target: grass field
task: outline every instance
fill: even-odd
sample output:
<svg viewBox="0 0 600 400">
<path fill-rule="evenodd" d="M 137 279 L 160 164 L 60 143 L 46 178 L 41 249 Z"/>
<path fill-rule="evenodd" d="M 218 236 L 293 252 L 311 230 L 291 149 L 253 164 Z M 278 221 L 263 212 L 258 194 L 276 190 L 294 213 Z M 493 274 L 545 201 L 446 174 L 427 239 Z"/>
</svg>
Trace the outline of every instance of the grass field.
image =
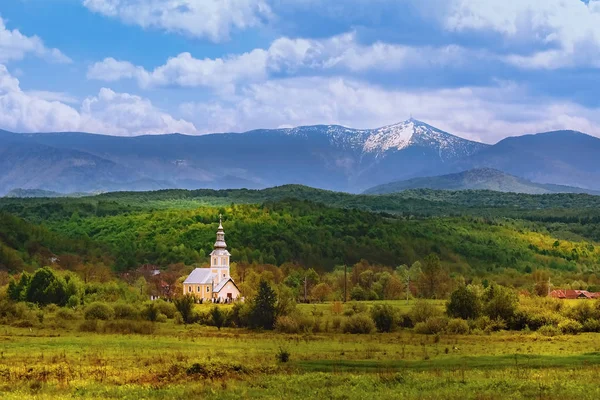
<svg viewBox="0 0 600 400">
<path fill-rule="evenodd" d="M 410 330 L 400 330 L 394 333 L 362 335 L 331 333 L 292 335 L 225 328 L 219 331 L 215 327 L 178 325 L 171 320 L 158 324 L 152 335 L 130 335 L 85 333 L 78 330 L 79 321 L 68 321 L 60 325 L 46 324 L 29 328 L 0 326 L 0 398 L 5 399 L 44 399 L 67 398 L 99 399 L 114 398 L 137 399 L 178 399 L 182 398 L 223 399 L 255 398 L 268 399 L 305 399 L 309 398 L 360 399 L 370 398 L 387 399 L 460 399 L 596 399 L 600 397 L 600 334 L 589 333 L 572 336 L 545 337 L 536 333 L 506 332 L 476 335 L 419 335 Z M 275 356 L 283 349 L 291 354 L 288 362 L 282 364 Z M 316 305 L 317 312 L 331 313 L 332 304 Z M 298 305 L 307 314 L 316 311 L 313 305 Z"/>
</svg>

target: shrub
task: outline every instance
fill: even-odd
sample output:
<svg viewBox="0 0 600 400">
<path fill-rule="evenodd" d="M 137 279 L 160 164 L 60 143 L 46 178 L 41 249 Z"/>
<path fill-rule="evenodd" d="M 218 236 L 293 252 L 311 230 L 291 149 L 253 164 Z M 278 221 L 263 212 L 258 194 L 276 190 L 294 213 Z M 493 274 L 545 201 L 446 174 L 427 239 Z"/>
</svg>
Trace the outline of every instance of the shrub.
<svg viewBox="0 0 600 400">
<path fill-rule="evenodd" d="M 73 310 L 65 308 L 60 308 L 56 313 L 56 317 L 61 320 L 73 320 L 77 319 L 77 316 Z"/>
<path fill-rule="evenodd" d="M 86 320 L 82 322 L 79 326 L 79 330 L 82 332 L 98 332 L 102 328 L 101 327 L 97 319 L 93 319 L 89 320 Z"/>
<path fill-rule="evenodd" d="M 104 303 L 97 302 L 91 304 L 86 308 L 85 313 L 85 320 L 109 320 L 113 318 L 114 312 L 112 308 L 108 305 Z"/>
<path fill-rule="evenodd" d="M 345 322 L 343 326 L 343 333 L 362 334 L 367 334 L 372 333 L 375 329 L 375 325 L 372 319 L 368 315 L 361 313 L 348 318 Z"/>
<path fill-rule="evenodd" d="M 290 357 L 290 352 L 287 350 L 281 347 L 280 348 L 277 354 L 276 353 L 276 358 L 279 362 L 283 363 L 287 363 L 289 361 Z"/>
<path fill-rule="evenodd" d="M 397 313 L 395 309 L 391 306 L 387 305 L 375 305 L 371 310 L 371 316 L 374 322 L 376 327 L 379 332 L 390 332 L 396 327 L 397 323 Z"/>
<path fill-rule="evenodd" d="M 152 302 L 149 302 L 145 303 L 140 314 L 141 315 L 143 319 L 148 320 L 146 321 L 156 322 L 159 316 L 160 312 L 159 308 L 157 307 L 155 303 L 151 301 Z"/>
<path fill-rule="evenodd" d="M 514 314 L 510 324 L 512 329 L 518 330 L 522 330 L 527 327 L 532 330 L 536 330 L 546 325 L 552 325 L 556 326 L 563 318 L 560 314 L 549 309 L 532 307 L 520 307 Z"/>
<path fill-rule="evenodd" d="M 586 332 L 596 332 L 600 333 L 600 320 L 594 319 L 589 319 L 583 323 L 583 331 Z"/>
<path fill-rule="evenodd" d="M 401 314 L 399 317 L 398 324 L 400 327 L 405 328 L 413 328 L 414 326 L 414 324 L 409 314 Z"/>
<path fill-rule="evenodd" d="M 449 301 L 446 306 L 446 311 L 449 317 L 463 318 L 463 320 L 472 319 L 476 319 L 481 314 L 481 302 L 477 294 L 473 291 L 466 287 L 460 287 L 452 293 Z"/>
<path fill-rule="evenodd" d="M 545 325 L 538 329 L 538 333 L 542 335 L 551 337 L 560 335 L 561 334 L 561 330 L 554 326 L 550 325 Z"/>
<path fill-rule="evenodd" d="M 211 320 L 211 324 L 216 327 L 217 327 L 219 331 L 224 324 L 226 320 L 226 315 L 223 311 L 219 306 L 214 306 L 210 311 Z"/>
<path fill-rule="evenodd" d="M 117 303 L 113 305 L 114 315 L 116 319 L 134 320 L 139 318 L 140 314 L 138 310 L 133 306 L 129 304 L 123 303 Z"/>
<path fill-rule="evenodd" d="M 334 317 L 332 320 L 332 327 L 334 331 L 340 331 L 340 329 L 342 325 L 342 319 L 339 317 Z"/>
<path fill-rule="evenodd" d="M 173 303 L 167 302 L 161 299 L 159 299 L 154 302 L 160 313 L 164 314 L 168 319 L 173 319 L 177 313 L 177 309 Z"/>
<path fill-rule="evenodd" d="M 249 321 L 251 309 L 249 303 L 244 303 L 238 302 L 233 305 L 231 310 L 228 314 L 228 320 L 227 325 L 234 327 L 245 327 L 249 326 Z"/>
<path fill-rule="evenodd" d="M 446 332 L 450 334 L 468 334 L 470 329 L 469 328 L 469 324 L 463 319 L 457 318 L 453 318 L 455 319 L 450 319 L 446 328 Z"/>
<path fill-rule="evenodd" d="M 193 309 L 195 302 L 195 298 L 191 295 L 187 295 L 182 297 L 175 300 L 174 304 L 177 310 L 181 316 L 184 323 L 186 324 L 190 324 L 195 322 L 196 316 Z"/>
<path fill-rule="evenodd" d="M 583 329 L 583 328 L 582 324 L 574 320 L 570 319 L 566 319 L 564 320 L 558 324 L 558 329 L 564 333 L 567 334 L 576 334 L 580 333 Z"/>
<path fill-rule="evenodd" d="M 487 316 L 483 316 L 474 321 L 475 328 L 485 332 L 494 332 L 508 328 L 506 322 L 500 318 L 495 319 L 491 319 L 491 318 Z"/>
<path fill-rule="evenodd" d="M 150 322 L 144 321 L 116 320 L 118 321 L 110 321 L 104 324 L 102 331 L 106 333 L 127 334 L 138 334 L 149 335 L 154 333 L 155 329 L 155 325 Z"/>
<path fill-rule="evenodd" d="M 71 295 L 73 296 L 70 296 L 66 304 L 67 307 L 71 308 L 75 308 L 79 306 L 81 302 L 79 296 L 75 295 Z"/>
<path fill-rule="evenodd" d="M 414 329 L 416 333 L 425 334 L 437 334 L 443 332 L 446 328 L 448 324 L 448 318 L 444 317 L 430 317 L 424 322 L 420 322 L 416 324 Z"/>
<path fill-rule="evenodd" d="M 67 303 L 68 297 L 66 283 L 62 277 L 58 275 L 49 267 L 45 267 L 36 271 L 28 285 L 26 290 L 25 297 L 27 301 L 41 305 L 54 304 L 63 306 Z"/>
<path fill-rule="evenodd" d="M 429 318 L 441 316 L 442 312 L 429 302 L 425 300 L 419 299 L 415 303 L 412 308 L 409 315 L 413 324 L 421 322 L 425 322 Z"/>
<path fill-rule="evenodd" d="M 299 332 L 299 327 L 297 321 L 293 317 L 289 316 L 281 316 L 277 318 L 275 325 L 275 330 L 281 333 L 294 334 Z"/>
<path fill-rule="evenodd" d="M 580 301 L 567 312 L 567 316 L 572 319 L 577 321 L 583 324 L 590 319 L 600 318 L 600 313 L 592 306 L 591 302 L 587 301 Z"/>
</svg>

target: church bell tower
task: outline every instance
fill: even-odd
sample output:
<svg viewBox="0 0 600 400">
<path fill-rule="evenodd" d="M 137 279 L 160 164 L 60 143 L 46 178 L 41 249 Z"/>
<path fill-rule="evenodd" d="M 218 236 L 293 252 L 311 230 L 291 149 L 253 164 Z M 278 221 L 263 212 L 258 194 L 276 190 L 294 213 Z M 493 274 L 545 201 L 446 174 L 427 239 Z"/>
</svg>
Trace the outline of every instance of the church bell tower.
<svg viewBox="0 0 600 400">
<path fill-rule="evenodd" d="M 222 223 L 222 215 L 219 216 L 220 221 L 216 236 L 216 241 L 214 245 L 214 249 L 211 253 L 211 271 L 215 276 L 214 284 L 218 284 L 221 280 L 230 278 L 230 254 L 227 249 L 224 230 Z"/>
</svg>

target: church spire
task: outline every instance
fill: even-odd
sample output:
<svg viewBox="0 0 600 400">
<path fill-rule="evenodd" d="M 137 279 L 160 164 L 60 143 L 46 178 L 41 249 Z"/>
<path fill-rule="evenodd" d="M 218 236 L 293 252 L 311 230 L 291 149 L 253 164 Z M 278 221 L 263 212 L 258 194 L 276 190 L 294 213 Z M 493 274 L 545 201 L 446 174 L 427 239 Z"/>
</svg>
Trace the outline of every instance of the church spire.
<svg viewBox="0 0 600 400">
<path fill-rule="evenodd" d="M 222 216 L 220 213 L 219 218 L 219 225 L 216 236 L 216 241 L 214 245 L 214 250 L 221 249 L 226 249 L 227 247 L 224 236 L 225 235 L 224 230 L 222 223 Z"/>
</svg>

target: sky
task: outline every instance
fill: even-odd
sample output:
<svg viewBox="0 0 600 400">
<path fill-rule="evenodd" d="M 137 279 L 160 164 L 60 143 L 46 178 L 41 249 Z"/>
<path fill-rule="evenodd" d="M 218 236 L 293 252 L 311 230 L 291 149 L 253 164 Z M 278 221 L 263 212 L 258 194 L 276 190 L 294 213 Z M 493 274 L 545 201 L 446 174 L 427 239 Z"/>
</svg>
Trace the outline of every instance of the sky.
<svg viewBox="0 0 600 400">
<path fill-rule="evenodd" d="M 570 128 L 600 137 L 600 0 L 60 0 L 0 0 L 0 129 L 18 132 L 80 131 L 125 136 L 168 133 L 200 134 L 319 124 L 338 124 L 355 128 L 375 128 L 403 121 L 411 116 L 456 135 L 492 144 L 508 136 Z"/>
</svg>

